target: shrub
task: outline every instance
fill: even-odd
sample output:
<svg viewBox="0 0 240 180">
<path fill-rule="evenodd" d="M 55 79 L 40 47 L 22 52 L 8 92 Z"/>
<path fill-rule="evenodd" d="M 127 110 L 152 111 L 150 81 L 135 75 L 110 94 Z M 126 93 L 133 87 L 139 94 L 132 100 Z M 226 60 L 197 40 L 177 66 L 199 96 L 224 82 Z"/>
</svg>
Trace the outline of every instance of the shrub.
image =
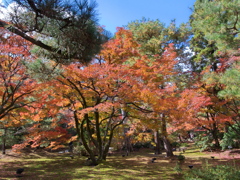
<svg viewBox="0 0 240 180">
<path fill-rule="evenodd" d="M 238 124 L 234 124 L 233 127 L 229 127 L 228 132 L 224 133 L 223 139 L 220 144 L 223 150 L 227 149 L 229 145 L 230 146 L 231 146 L 235 148 L 239 148 L 240 146 L 240 128 Z"/>
<path fill-rule="evenodd" d="M 184 160 L 185 160 L 185 156 L 181 154 L 177 156 L 178 160 L 181 160 L 179 161 Z"/>
<path fill-rule="evenodd" d="M 83 155 L 81 156 L 86 156 L 87 155 L 87 151 L 85 149 L 83 145 L 76 145 L 78 146 L 74 146 L 73 151 L 74 154 Z"/>
<path fill-rule="evenodd" d="M 213 139 L 211 135 L 209 134 L 200 134 L 196 136 L 195 139 L 195 145 L 200 148 L 201 151 L 203 151 L 207 149 L 211 149 L 214 148 Z"/>
<path fill-rule="evenodd" d="M 171 144 L 173 148 L 175 148 L 180 147 L 180 143 L 176 142 L 172 142 Z"/>
<path fill-rule="evenodd" d="M 152 146 L 151 142 L 144 142 L 146 143 L 142 143 L 142 146 L 145 148 L 153 148 L 153 144 Z"/>
<path fill-rule="evenodd" d="M 174 169 L 178 174 L 182 173 L 182 169 L 180 164 L 181 163 L 177 162 L 175 167 L 174 168 Z"/>
<path fill-rule="evenodd" d="M 189 147 L 189 144 L 187 143 L 182 143 L 178 146 L 181 147 Z"/>
<path fill-rule="evenodd" d="M 240 174 L 240 169 L 237 169 L 236 167 L 224 165 L 220 165 L 212 167 L 211 167 L 207 165 L 203 168 L 205 169 L 192 169 L 186 173 L 184 175 L 184 179 L 187 180 L 239 180 Z"/>
</svg>

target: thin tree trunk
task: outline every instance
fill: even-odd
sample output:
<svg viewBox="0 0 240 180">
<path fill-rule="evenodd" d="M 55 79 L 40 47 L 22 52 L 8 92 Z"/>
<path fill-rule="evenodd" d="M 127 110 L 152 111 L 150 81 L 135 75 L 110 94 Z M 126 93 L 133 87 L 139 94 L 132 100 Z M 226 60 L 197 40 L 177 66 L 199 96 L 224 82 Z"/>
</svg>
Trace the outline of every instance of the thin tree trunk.
<svg viewBox="0 0 240 180">
<path fill-rule="evenodd" d="M 169 157 L 173 156 L 173 153 L 171 144 L 167 137 L 167 133 L 166 122 L 165 116 L 166 115 L 162 114 L 162 120 L 161 127 L 162 125 L 161 129 L 162 133 L 162 138 L 164 143 L 164 147 L 166 151 L 166 156 Z"/>
<path fill-rule="evenodd" d="M 97 110 L 94 112 L 95 115 L 96 124 L 95 122 L 96 131 L 97 139 L 98 148 L 97 146 L 98 150 L 98 160 L 100 163 L 103 159 L 103 153 L 104 149 L 103 151 L 104 146 L 102 142 L 102 138 L 100 130 L 99 114 L 99 113 Z"/>
<path fill-rule="evenodd" d="M 79 140 L 81 136 L 80 129 L 79 124 L 80 126 L 79 121 L 79 120 L 77 116 L 77 111 L 74 111 L 74 118 L 75 122 L 76 130 L 78 137 Z"/>
<path fill-rule="evenodd" d="M 178 134 L 179 141 L 182 143 L 183 142 L 182 138 L 180 134 Z"/>
<path fill-rule="evenodd" d="M 134 151 L 133 150 L 133 146 L 132 148 L 130 137 L 127 135 L 125 135 L 125 142 L 126 152 L 126 156 L 128 156 L 130 152 Z"/>
<path fill-rule="evenodd" d="M 156 145 L 155 154 L 162 154 L 161 149 L 161 142 L 159 130 L 158 130 L 154 132 L 155 140 Z"/>
<path fill-rule="evenodd" d="M 114 129 L 111 129 L 110 132 L 110 134 L 108 142 L 106 144 L 105 148 L 103 152 L 103 160 L 107 160 L 106 159 L 109 149 L 110 145 L 112 141 Z"/>
<path fill-rule="evenodd" d="M 127 133 L 129 129 L 130 128 L 124 128 L 124 144 L 126 152 L 125 152 L 128 157 L 129 153 L 133 151 L 133 148 L 131 144 L 131 140 L 129 136 L 128 137 Z M 123 122 L 123 124 L 126 124 L 127 123 L 127 119 L 126 116 L 127 112 L 122 109 L 121 110 L 121 114 L 123 119 L 125 119 Z"/>
<path fill-rule="evenodd" d="M 220 144 L 218 136 L 218 130 L 215 126 L 212 131 L 213 138 L 215 142 L 215 147 L 219 148 L 220 146 Z M 214 122 L 214 124 L 215 124 L 215 123 Z"/>
<path fill-rule="evenodd" d="M 6 154 L 6 138 L 7 132 L 7 128 L 4 128 L 4 133 L 2 137 L 2 154 Z"/>
</svg>

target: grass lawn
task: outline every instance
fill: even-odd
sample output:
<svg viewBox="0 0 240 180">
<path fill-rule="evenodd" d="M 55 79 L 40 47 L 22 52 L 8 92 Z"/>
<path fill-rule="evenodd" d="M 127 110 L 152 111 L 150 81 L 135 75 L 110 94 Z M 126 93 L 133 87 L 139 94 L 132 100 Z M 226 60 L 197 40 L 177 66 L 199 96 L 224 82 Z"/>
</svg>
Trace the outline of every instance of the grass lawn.
<svg viewBox="0 0 240 180">
<path fill-rule="evenodd" d="M 205 153 L 199 152 L 199 150 L 193 147 L 188 147 L 184 154 L 183 154 L 186 158 L 184 162 L 180 163 L 180 167 L 181 171 L 177 171 L 176 165 L 178 161 L 177 158 L 166 158 L 164 153 L 160 155 L 154 155 L 153 150 L 145 149 L 132 153 L 128 156 L 122 157 L 121 154 L 116 154 L 108 157 L 107 161 L 97 166 L 84 166 L 87 157 L 80 157 L 76 156 L 72 160 L 68 153 L 52 153 L 46 152 L 24 153 L 18 154 L 10 152 L 5 155 L 0 155 L 0 180 L 6 179 L 39 180 L 75 180 L 80 179 L 119 180 L 128 180 L 135 179 L 139 180 L 168 179 L 179 180 L 183 179 L 182 174 L 184 172 L 190 171 L 188 165 L 193 165 L 193 168 L 200 168 L 206 164 L 213 165 L 223 164 L 240 166 L 240 153 L 230 153 L 230 151 L 220 152 L 209 152 Z M 17 168 L 24 168 L 23 177 L 16 177 L 15 174 Z M 152 164 L 151 160 L 154 156 L 158 159 Z M 175 155 L 179 155 L 179 152 L 174 152 Z M 214 159 L 210 157 L 214 155 Z"/>
</svg>

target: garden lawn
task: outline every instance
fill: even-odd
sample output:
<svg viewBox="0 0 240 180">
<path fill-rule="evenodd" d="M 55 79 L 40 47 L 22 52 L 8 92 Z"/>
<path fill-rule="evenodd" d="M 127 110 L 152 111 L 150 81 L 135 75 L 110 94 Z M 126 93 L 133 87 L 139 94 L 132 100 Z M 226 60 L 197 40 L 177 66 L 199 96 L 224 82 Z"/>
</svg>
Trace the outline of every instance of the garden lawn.
<svg viewBox="0 0 240 180">
<path fill-rule="evenodd" d="M 239 166 L 240 164 L 240 154 L 233 154 L 227 151 L 223 152 L 213 152 L 203 153 L 193 147 L 189 147 L 182 155 L 186 156 L 185 160 L 179 163 L 177 157 L 171 158 L 166 158 L 164 153 L 160 155 L 154 155 L 153 150 L 143 149 L 141 151 L 132 153 L 128 156 L 122 157 L 121 152 L 108 157 L 107 161 L 97 166 L 85 166 L 86 157 L 82 157 L 74 156 L 74 160 L 70 158 L 69 153 L 51 153 L 47 152 L 23 153 L 20 154 L 9 152 L 5 155 L 0 155 L 0 180 L 6 179 L 39 180 L 74 180 L 81 179 L 120 180 L 127 180 L 136 179 L 140 180 L 167 179 L 176 179 L 180 180 L 183 179 L 182 173 L 190 171 L 188 165 L 193 165 L 193 168 L 200 168 L 207 165 L 218 165 L 223 164 Z M 16 178 L 15 173 L 17 168 L 24 168 L 23 177 Z M 158 159 L 153 163 L 150 160 L 154 157 Z M 179 155 L 180 151 L 173 154 Z M 214 155 L 214 159 L 210 157 Z"/>
</svg>

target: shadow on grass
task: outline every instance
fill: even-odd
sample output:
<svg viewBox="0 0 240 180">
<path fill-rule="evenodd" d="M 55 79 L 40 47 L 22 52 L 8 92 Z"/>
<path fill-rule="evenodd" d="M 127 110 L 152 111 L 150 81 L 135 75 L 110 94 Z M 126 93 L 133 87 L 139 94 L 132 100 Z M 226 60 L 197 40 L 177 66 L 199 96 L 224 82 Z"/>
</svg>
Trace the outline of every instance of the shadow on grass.
<svg viewBox="0 0 240 180">
<path fill-rule="evenodd" d="M 52 179 L 56 180 L 61 179 L 103 179 L 145 179 L 174 179 L 174 172 L 172 164 L 163 158 L 158 156 L 155 163 L 151 163 L 151 160 L 154 155 L 149 155 L 143 156 L 145 155 L 133 155 L 125 157 L 117 156 L 113 156 L 109 157 L 107 161 L 97 166 L 83 166 L 86 160 L 86 157 L 82 157 L 80 158 L 76 157 L 73 159 L 65 155 L 52 156 L 51 158 L 45 157 L 31 159 L 32 156 L 29 156 L 20 160 L 7 162 L 1 161 L 2 165 L 0 168 L 0 175 L 1 179 L 11 179 L 15 178 L 15 170 L 21 167 L 25 169 L 22 179 L 26 180 L 31 179 L 41 179 L 43 180 L 48 179 Z"/>
<path fill-rule="evenodd" d="M 209 164 L 216 165 L 226 163 L 219 159 L 210 159 L 210 157 L 206 157 L 198 158 L 198 156 L 194 157 L 194 151 L 197 155 L 199 151 L 191 149 L 184 154 L 186 158 L 184 162 L 180 163 L 180 167 L 181 171 L 177 172 L 175 168 L 178 161 L 176 158 L 166 158 L 165 154 L 155 155 L 150 152 L 136 152 L 128 156 L 123 157 L 120 155 L 109 156 L 107 161 L 97 166 L 84 166 L 87 157 L 79 157 L 75 156 L 73 160 L 68 154 L 51 153 L 47 154 L 33 153 L 27 154 L 21 158 L 12 160 L 8 160 L 0 159 L 0 179 L 14 179 L 16 169 L 20 168 L 24 168 L 23 177 L 17 179 L 28 180 L 47 180 L 51 179 L 56 180 L 88 179 L 115 180 L 117 179 L 122 180 L 132 180 L 137 179 L 144 180 L 165 179 L 182 180 L 182 173 L 190 171 L 188 165 L 193 165 L 193 168 L 202 168 L 207 160 Z M 154 156 L 158 159 L 152 164 L 151 160 Z M 237 163 L 240 163 L 238 158 Z M 230 160 L 226 161 L 230 163 Z"/>
</svg>

